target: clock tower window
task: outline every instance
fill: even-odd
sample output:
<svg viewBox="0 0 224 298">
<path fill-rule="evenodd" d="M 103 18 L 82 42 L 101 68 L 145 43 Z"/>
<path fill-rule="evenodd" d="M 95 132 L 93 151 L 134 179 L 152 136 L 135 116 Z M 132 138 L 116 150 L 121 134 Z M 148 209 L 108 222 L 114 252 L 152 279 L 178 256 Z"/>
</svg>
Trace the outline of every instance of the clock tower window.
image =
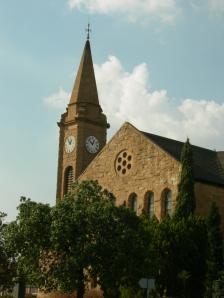
<svg viewBox="0 0 224 298">
<path fill-rule="evenodd" d="M 71 189 L 73 181 L 73 168 L 74 167 L 70 166 L 66 168 L 64 178 L 64 195 L 68 193 Z"/>
</svg>

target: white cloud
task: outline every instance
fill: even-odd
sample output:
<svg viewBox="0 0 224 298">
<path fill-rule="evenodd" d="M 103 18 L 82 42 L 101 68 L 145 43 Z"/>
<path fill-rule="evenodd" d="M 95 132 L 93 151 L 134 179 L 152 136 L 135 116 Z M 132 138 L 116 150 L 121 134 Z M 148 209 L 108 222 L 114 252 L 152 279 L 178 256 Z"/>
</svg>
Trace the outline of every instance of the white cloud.
<svg viewBox="0 0 224 298">
<path fill-rule="evenodd" d="M 153 90 L 150 86 L 150 80 L 149 71 L 145 63 L 138 65 L 130 72 L 126 71 L 119 60 L 115 56 L 110 56 L 107 61 L 100 65 L 95 65 L 95 71 L 98 88 L 100 102 L 104 112 L 108 116 L 108 121 L 111 125 L 110 136 L 126 121 L 131 123 L 141 130 L 180 140 L 185 140 L 188 135 L 193 144 L 207 147 L 213 149 L 224 150 L 224 103 L 218 103 L 213 100 L 206 100 L 184 99 L 178 103 L 169 96 L 167 90 Z M 55 107 L 65 106 L 68 101 L 68 93 L 62 90 L 58 93 L 48 97 L 47 103 Z M 58 96 L 58 94 L 65 94 L 64 100 L 59 100 L 60 104 L 58 104 L 58 98 L 63 98 L 63 96 Z"/>
<path fill-rule="evenodd" d="M 70 94 L 66 92 L 63 88 L 60 87 L 58 91 L 55 93 L 51 95 L 44 98 L 43 100 L 45 104 L 51 107 L 58 108 L 65 108 L 69 100 L 70 96 Z"/>
<path fill-rule="evenodd" d="M 220 104 L 212 100 L 203 100 L 185 99 L 177 104 L 173 99 L 169 97 L 167 90 L 152 90 L 150 83 L 149 71 L 145 63 L 138 65 L 130 72 L 126 72 L 121 63 L 116 57 L 112 56 L 102 65 L 96 65 L 95 69 L 98 86 L 100 101 L 111 125 L 113 132 L 117 130 L 124 121 L 128 121 L 134 125 L 139 129 L 169 137 L 178 139 L 185 140 L 187 136 L 191 138 L 192 143 L 211 148 L 224 149 L 224 103 Z"/>
<path fill-rule="evenodd" d="M 215 12 L 222 13 L 224 13 L 224 0 L 208 0 L 208 5 L 211 10 Z"/>
<path fill-rule="evenodd" d="M 144 19 L 144 20 L 152 18 L 160 19 L 163 22 L 172 22 L 176 18 L 180 11 L 176 4 L 176 0 L 68 0 L 69 7 L 72 9 L 84 9 L 92 13 L 107 14 L 111 14 L 116 13 L 126 15 L 130 21 L 135 21 Z"/>
</svg>

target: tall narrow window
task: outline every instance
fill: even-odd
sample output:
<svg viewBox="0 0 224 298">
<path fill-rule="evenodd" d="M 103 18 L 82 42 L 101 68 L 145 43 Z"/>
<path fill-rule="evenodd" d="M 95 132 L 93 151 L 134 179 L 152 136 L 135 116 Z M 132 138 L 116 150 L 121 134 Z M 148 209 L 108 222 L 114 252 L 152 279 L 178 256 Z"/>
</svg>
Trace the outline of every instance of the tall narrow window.
<svg viewBox="0 0 224 298">
<path fill-rule="evenodd" d="M 69 167 L 67 167 L 65 171 L 64 182 L 64 194 L 67 194 L 71 189 L 71 188 L 73 181 L 73 169 L 70 165 Z"/>
<path fill-rule="evenodd" d="M 149 192 L 146 194 L 145 201 L 145 210 L 149 217 L 152 218 L 154 215 L 154 194 L 153 192 Z"/>
<path fill-rule="evenodd" d="M 172 192 L 170 190 L 166 190 L 164 196 L 164 210 L 165 215 L 167 215 L 171 216 L 172 214 Z"/>
<path fill-rule="evenodd" d="M 137 212 L 137 195 L 134 193 L 130 195 L 129 200 L 129 206 L 130 210 L 135 211 L 133 212 Z"/>
</svg>

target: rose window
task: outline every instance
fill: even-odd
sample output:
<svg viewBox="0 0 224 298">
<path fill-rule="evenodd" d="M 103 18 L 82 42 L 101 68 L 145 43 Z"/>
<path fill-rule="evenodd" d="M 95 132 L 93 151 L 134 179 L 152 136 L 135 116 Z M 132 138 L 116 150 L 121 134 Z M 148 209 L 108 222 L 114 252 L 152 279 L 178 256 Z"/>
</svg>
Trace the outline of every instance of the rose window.
<svg viewBox="0 0 224 298">
<path fill-rule="evenodd" d="M 128 174 L 132 167 L 132 154 L 126 150 L 122 150 L 118 155 L 115 162 L 115 169 L 118 175 L 119 174 L 121 176 Z"/>
</svg>

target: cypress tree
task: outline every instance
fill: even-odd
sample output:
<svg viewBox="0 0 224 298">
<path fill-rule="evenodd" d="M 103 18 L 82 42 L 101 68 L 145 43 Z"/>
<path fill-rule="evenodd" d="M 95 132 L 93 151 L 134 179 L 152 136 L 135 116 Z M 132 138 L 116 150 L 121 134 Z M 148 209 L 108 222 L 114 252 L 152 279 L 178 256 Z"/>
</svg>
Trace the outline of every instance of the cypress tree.
<svg viewBox="0 0 224 298">
<path fill-rule="evenodd" d="M 211 205 L 207 219 L 208 246 L 207 269 L 207 297 L 212 297 L 212 291 L 213 283 L 219 279 L 221 270 L 223 270 L 223 239 L 221 230 L 220 226 L 221 224 L 221 220 L 219 212 L 220 211 L 214 201 Z"/>
<path fill-rule="evenodd" d="M 181 160 L 182 168 L 180 180 L 178 187 L 178 192 L 176 208 L 175 215 L 180 218 L 187 218 L 189 215 L 194 213 L 196 205 L 195 199 L 194 188 L 193 166 L 193 154 L 191 146 L 191 145 L 188 138 L 182 149 L 181 156 Z"/>
</svg>

